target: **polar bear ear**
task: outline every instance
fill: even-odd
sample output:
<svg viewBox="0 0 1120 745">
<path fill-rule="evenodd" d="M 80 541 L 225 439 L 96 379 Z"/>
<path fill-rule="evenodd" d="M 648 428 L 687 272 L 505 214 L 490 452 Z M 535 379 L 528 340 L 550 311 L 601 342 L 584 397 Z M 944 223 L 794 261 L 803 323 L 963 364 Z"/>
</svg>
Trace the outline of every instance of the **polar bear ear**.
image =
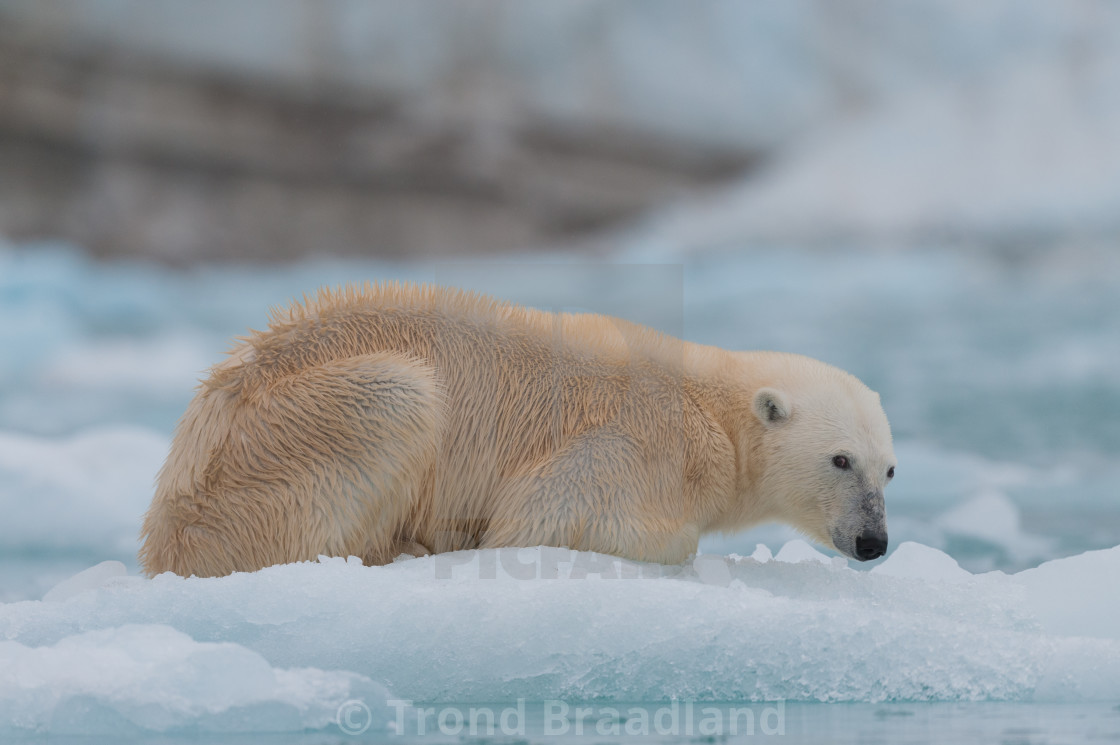
<svg viewBox="0 0 1120 745">
<path fill-rule="evenodd" d="M 774 426 L 784 422 L 790 417 L 791 407 L 786 395 L 776 389 L 768 388 L 762 388 L 756 392 L 754 399 L 754 411 L 757 417 L 767 426 Z"/>
</svg>

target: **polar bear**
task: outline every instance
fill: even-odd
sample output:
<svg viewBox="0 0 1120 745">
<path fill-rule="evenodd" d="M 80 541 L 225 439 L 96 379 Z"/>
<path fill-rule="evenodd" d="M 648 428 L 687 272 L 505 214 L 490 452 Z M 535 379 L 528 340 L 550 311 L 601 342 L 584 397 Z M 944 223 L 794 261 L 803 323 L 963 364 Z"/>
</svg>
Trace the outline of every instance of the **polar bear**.
<svg viewBox="0 0 1120 745">
<path fill-rule="evenodd" d="M 140 560 L 146 573 L 216 576 L 327 555 L 360 557 L 368 564 L 385 564 L 404 552 L 417 555 L 473 548 L 549 545 L 608 553 L 639 561 L 679 563 L 696 551 L 700 535 L 712 531 L 732 532 L 765 521 L 781 521 L 848 556 L 865 561 L 883 555 L 887 542 L 883 490 L 896 468 L 890 429 L 877 394 L 846 372 L 807 357 L 771 352 L 736 352 L 688 343 L 619 319 L 593 314 L 557 314 L 527 309 L 454 289 L 393 283 L 326 291 L 274 315 L 267 330 L 244 337 L 226 360 L 213 367 L 180 421 L 143 525 Z"/>
</svg>

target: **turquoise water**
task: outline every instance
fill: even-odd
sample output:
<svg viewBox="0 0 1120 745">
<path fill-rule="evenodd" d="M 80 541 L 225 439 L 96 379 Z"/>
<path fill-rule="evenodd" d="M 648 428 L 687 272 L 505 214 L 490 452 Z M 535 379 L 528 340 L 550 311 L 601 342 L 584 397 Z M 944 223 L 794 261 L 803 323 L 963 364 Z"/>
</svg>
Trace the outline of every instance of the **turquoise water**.
<svg viewBox="0 0 1120 745">
<path fill-rule="evenodd" d="M 677 720 L 671 717 L 672 703 L 648 704 L 585 704 L 577 719 L 575 703 L 565 716 L 545 702 L 512 702 L 460 704 L 432 703 L 424 735 L 415 734 L 416 720 L 409 720 L 410 731 L 402 734 L 368 731 L 352 735 L 342 731 L 229 736 L 200 733 L 156 736 L 52 737 L 50 742 L 95 745 L 138 741 L 173 744 L 192 743 L 219 745 L 339 745 L 350 743 L 466 742 L 555 743 L 653 742 L 664 743 L 744 743 L 771 742 L 797 745 L 827 742 L 840 745 L 953 743 L 957 745 L 1039 745 L 1051 743 L 1108 742 L 1120 739 L 1120 707 L 1107 704 L 1026 704 L 1016 703 L 834 704 L 786 703 L 778 716 L 764 717 L 769 706 L 754 706 L 755 719 L 748 719 L 743 704 L 693 703 L 695 719 L 686 722 L 681 703 Z M 713 708 L 719 711 L 719 724 L 713 726 L 711 715 L 702 711 Z M 503 730 L 502 713 L 524 711 L 524 717 L 508 716 Z M 450 711 L 458 714 L 445 716 L 441 731 L 439 717 Z M 731 721 L 734 716 L 736 727 L 733 735 Z M 476 730 L 471 735 L 472 714 Z M 716 735 L 699 734 L 718 730 Z"/>
</svg>

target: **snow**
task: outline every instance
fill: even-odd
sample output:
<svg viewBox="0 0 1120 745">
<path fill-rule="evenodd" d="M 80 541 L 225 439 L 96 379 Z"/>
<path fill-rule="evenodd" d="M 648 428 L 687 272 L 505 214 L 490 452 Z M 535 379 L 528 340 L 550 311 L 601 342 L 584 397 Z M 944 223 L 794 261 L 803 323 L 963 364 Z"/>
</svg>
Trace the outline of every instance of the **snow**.
<svg viewBox="0 0 1120 745">
<path fill-rule="evenodd" d="M 1116 591 L 1116 578 L 1120 576 L 1120 547 L 1110 549 L 1086 552 L 1080 555 L 1058 559 L 1024 571 L 1014 576 L 1027 587 L 1027 604 L 1045 631 L 1089 637 L 1116 638 L 1120 635 L 1120 596 Z"/>
<path fill-rule="evenodd" d="M 751 554 L 750 558 L 760 563 L 764 563 L 770 560 L 773 556 L 769 547 L 764 544 L 757 544 L 755 549 Z M 732 554 L 732 558 L 738 558 L 737 554 Z"/>
<path fill-rule="evenodd" d="M 1120 628 L 1110 621 L 1120 608 L 1108 589 L 1120 565 L 1120 547 L 1051 562 L 1018 574 L 971 575 L 937 549 L 906 543 L 870 574 L 810 557 L 808 545 L 789 544 L 773 560 L 703 556 L 684 566 L 638 564 L 603 555 L 550 548 L 487 550 L 402 560 L 383 567 L 365 567 L 355 559 L 330 558 L 211 579 L 124 576 L 119 566 L 98 566 L 51 592 L 52 598 L 0 606 L 0 709 L 14 730 L 75 732 L 304 730 L 329 727 L 341 703 L 358 697 L 377 712 L 382 726 L 391 719 L 390 697 L 418 701 L 606 700 L 975 701 L 1114 700 L 1120 693 Z"/>
<path fill-rule="evenodd" d="M 88 568 L 59 583 L 50 589 L 43 597 L 43 602 L 61 602 L 69 599 L 85 591 L 92 590 L 107 584 L 117 577 L 127 577 L 128 569 L 122 562 L 109 560 Z"/>
<path fill-rule="evenodd" d="M 892 552 L 887 560 L 871 569 L 869 573 L 889 576 L 939 582 L 959 583 L 971 578 L 971 574 L 965 570 L 950 556 L 938 550 L 915 542 L 906 541 Z"/>
<path fill-rule="evenodd" d="M 785 543 L 773 560 L 790 563 L 813 562 L 831 564 L 831 559 L 815 549 L 805 541 L 798 539 Z"/>
<path fill-rule="evenodd" d="M 227 642 L 199 642 L 167 625 L 127 625 L 75 634 L 49 645 L 28 646 L 16 641 L 0 641 L 0 735 L 37 734 L 121 735 L 174 731 L 247 732 L 294 731 L 325 728 L 333 722 L 341 704 L 360 695 L 378 708 L 377 726 L 383 729 L 390 720 L 383 689 L 350 672 L 274 668 L 260 655 L 240 645 Z"/>
</svg>

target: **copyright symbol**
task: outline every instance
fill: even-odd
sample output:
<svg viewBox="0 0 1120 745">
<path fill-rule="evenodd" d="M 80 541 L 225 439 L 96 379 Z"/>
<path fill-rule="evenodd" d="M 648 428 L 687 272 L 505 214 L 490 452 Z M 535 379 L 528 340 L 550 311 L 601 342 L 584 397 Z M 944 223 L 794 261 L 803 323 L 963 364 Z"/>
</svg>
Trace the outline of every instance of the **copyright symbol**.
<svg viewBox="0 0 1120 745">
<path fill-rule="evenodd" d="M 363 733 L 372 725 L 372 715 L 370 709 L 363 701 L 351 699 L 341 704 L 337 710 L 336 721 L 342 732 L 349 735 L 359 735 Z"/>
</svg>

